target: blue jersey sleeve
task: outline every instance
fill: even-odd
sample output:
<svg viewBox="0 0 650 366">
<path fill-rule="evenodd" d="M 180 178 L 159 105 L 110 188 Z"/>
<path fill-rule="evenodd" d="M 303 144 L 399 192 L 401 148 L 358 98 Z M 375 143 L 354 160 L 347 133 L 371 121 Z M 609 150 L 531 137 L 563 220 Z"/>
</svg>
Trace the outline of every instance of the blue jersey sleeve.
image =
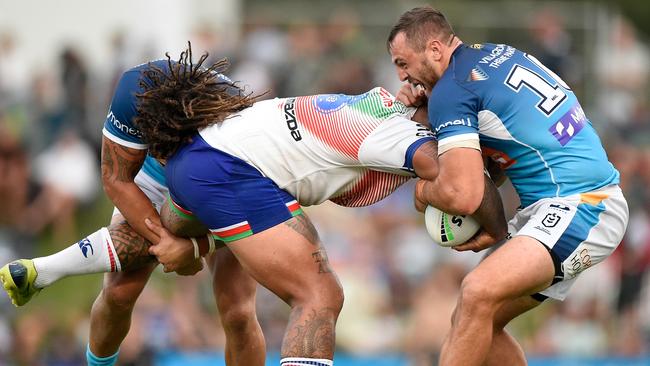
<svg viewBox="0 0 650 366">
<path fill-rule="evenodd" d="M 479 98 L 473 93 L 464 88 L 450 77 L 443 77 L 438 83 L 429 99 L 428 106 L 429 120 L 433 131 L 438 141 L 439 155 L 453 147 L 459 146 L 468 147 L 478 147 L 478 120 Z M 473 141 L 469 146 L 457 144 L 465 141 Z"/>
<path fill-rule="evenodd" d="M 147 149 L 148 145 L 143 141 L 141 133 L 133 124 L 133 119 L 136 115 L 137 111 L 137 101 L 136 94 L 140 92 L 139 82 L 140 72 L 139 68 L 135 68 L 127 71 L 123 74 L 118 83 L 115 90 L 104 125 L 103 134 L 109 139 L 119 144 L 130 148 L 141 149 Z"/>
</svg>

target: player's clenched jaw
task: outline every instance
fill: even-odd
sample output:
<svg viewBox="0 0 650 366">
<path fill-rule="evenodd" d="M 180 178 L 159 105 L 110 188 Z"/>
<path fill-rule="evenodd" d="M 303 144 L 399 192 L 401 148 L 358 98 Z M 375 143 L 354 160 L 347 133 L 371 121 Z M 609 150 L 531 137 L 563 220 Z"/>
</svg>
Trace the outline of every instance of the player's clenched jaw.
<svg viewBox="0 0 650 366">
<path fill-rule="evenodd" d="M 429 7 L 420 7 L 408 11 L 402 15 L 390 32 L 387 41 L 387 46 L 397 70 L 400 80 L 407 81 L 415 86 L 421 85 L 428 94 L 447 69 L 453 51 L 462 42 L 456 37 L 452 27 L 441 12 Z"/>
<path fill-rule="evenodd" d="M 440 61 L 440 53 L 435 49 L 428 47 L 424 47 L 420 52 L 412 47 L 406 37 L 405 33 L 399 33 L 390 44 L 390 51 L 393 62 L 396 67 L 399 80 L 408 82 L 414 86 L 421 86 L 428 95 L 435 84 L 438 80 L 443 71 L 437 70 L 435 63 Z"/>
</svg>

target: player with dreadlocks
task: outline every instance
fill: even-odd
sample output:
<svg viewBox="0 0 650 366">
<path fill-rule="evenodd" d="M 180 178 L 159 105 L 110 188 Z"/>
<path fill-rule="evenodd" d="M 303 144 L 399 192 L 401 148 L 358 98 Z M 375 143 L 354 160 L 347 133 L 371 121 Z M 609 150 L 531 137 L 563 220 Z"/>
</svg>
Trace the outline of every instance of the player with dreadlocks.
<svg viewBox="0 0 650 366">
<path fill-rule="evenodd" d="M 181 274 L 194 274 L 203 267 L 199 257 L 215 251 L 215 241 L 198 231 L 202 226 L 195 222 L 194 228 L 186 226 L 180 234 L 197 237 L 190 240 L 166 235 L 166 245 L 150 247 L 150 243 L 157 243 L 161 238 L 145 226 L 144 219 L 159 222 L 159 211 L 168 196 L 164 168 L 146 152 L 150 149 L 133 123 L 138 114 L 136 94 L 142 92 L 142 74 L 151 68 L 159 71 L 155 76 L 170 70 L 170 77 L 175 77 L 179 72 L 197 75 L 208 73 L 213 76 L 210 85 L 183 85 L 191 99 L 200 98 L 203 88 L 209 88 L 211 97 L 224 101 L 222 114 L 231 113 L 252 104 L 254 97 L 244 94 L 231 81 L 220 74 L 227 66 L 224 60 L 207 69 L 197 65 L 185 70 L 186 59 L 191 57 L 189 47 L 178 62 L 160 60 L 137 66 L 124 72 L 116 87 L 104 126 L 101 167 L 104 189 L 116 207 L 109 227 L 97 231 L 62 251 L 46 257 L 14 261 L 0 269 L 0 280 L 15 305 L 21 306 L 28 302 L 35 293 L 66 276 L 93 273 L 106 272 L 103 288 L 92 307 L 87 357 L 88 365 L 112 365 L 117 361 L 119 347 L 129 330 L 133 307 L 157 263 L 152 254 L 157 255 L 166 272 L 175 271 Z M 264 337 L 255 315 L 255 281 L 245 273 L 229 250 L 219 250 L 213 257 L 213 286 L 221 320 L 226 336 L 226 361 L 228 365 L 263 365 L 266 353 Z M 188 135 L 166 136 L 169 140 L 187 141 Z M 202 111 L 202 105 L 190 102 L 194 111 Z M 188 254 L 185 261 L 174 260 L 179 254 Z"/>
</svg>

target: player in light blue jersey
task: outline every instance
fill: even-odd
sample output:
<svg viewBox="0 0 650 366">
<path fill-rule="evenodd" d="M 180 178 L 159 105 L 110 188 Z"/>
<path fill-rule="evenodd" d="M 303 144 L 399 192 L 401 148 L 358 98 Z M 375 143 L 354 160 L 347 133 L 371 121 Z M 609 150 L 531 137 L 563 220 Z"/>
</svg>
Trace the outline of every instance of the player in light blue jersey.
<svg viewBox="0 0 650 366">
<path fill-rule="evenodd" d="M 520 197 L 521 208 L 509 224 L 510 238 L 466 276 L 452 321 L 452 328 L 441 352 L 440 365 L 525 365 L 526 361 L 521 347 L 504 330 L 504 326 L 513 318 L 537 306 L 547 297 L 563 300 L 578 274 L 607 258 L 622 240 L 628 220 L 628 207 L 619 187 L 619 173 L 609 161 L 597 135 L 575 95 L 563 81 L 533 57 L 510 46 L 499 44 L 464 45 L 455 34 L 442 13 L 428 6 L 405 12 L 389 34 L 388 47 L 400 79 L 410 84 L 403 87 L 398 98 L 410 104 L 416 104 L 428 98 L 429 121 L 438 141 L 439 175 L 434 181 L 419 181 L 416 187 L 416 202 L 432 202 L 436 207 L 454 214 L 473 214 L 484 196 L 482 180 L 484 167 L 482 155 L 496 164 L 511 181 Z M 477 251 L 495 244 L 496 240 L 481 232 L 477 237 L 456 249 Z"/>
</svg>

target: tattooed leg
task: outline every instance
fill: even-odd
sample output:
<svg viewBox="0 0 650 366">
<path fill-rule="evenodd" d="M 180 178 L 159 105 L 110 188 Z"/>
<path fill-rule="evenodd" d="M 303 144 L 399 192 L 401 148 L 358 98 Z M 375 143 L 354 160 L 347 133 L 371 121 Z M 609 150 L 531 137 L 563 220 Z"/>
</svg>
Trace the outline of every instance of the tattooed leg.
<svg viewBox="0 0 650 366">
<path fill-rule="evenodd" d="M 121 271 L 128 271 L 141 268 L 146 265 L 157 262 L 154 256 L 149 255 L 148 248 L 152 244 L 133 230 L 125 220 L 118 223 L 111 225 L 108 229 L 114 247 L 121 266 Z"/>
<path fill-rule="evenodd" d="M 246 270 L 260 283 L 272 291 L 291 306 L 291 314 L 283 341 L 281 353 L 282 358 L 315 359 L 333 360 L 335 337 L 335 326 L 343 301 L 343 293 L 337 278 L 329 264 L 325 248 L 321 245 L 317 232 L 307 216 L 302 214 L 274 227 L 240 240 L 230 243 L 229 247 Z"/>
<path fill-rule="evenodd" d="M 124 220 L 112 225 L 108 228 L 102 228 L 63 250 L 48 256 L 32 259 L 36 273 L 33 285 L 37 288 L 44 288 L 65 277 L 76 275 L 107 272 L 132 271 L 156 263 L 155 258 L 149 255 L 148 250 L 150 243 L 134 231 Z"/>
</svg>

